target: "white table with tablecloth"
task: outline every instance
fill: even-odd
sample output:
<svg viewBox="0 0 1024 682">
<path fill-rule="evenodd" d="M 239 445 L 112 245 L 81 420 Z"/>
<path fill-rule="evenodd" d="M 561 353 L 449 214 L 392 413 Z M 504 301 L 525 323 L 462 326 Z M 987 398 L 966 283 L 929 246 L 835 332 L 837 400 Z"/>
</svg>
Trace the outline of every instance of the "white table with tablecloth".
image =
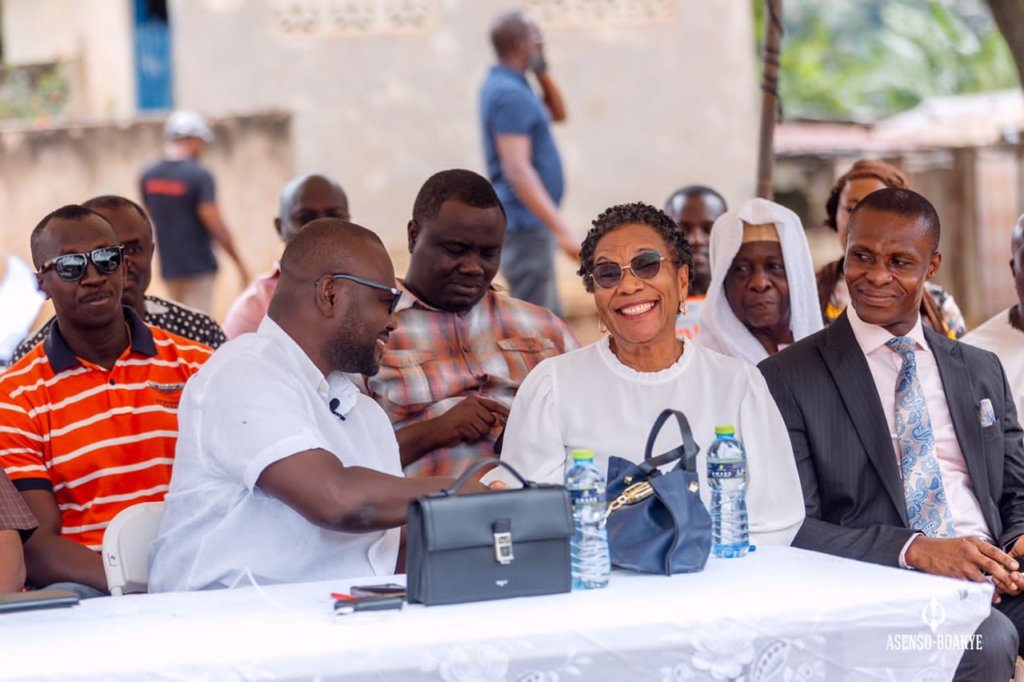
<svg viewBox="0 0 1024 682">
<path fill-rule="evenodd" d="M 704 572 L 670 577 L 614 572 L 608 589 L 449 606 L 405 605 L 402 610 L 334 616 L 331 592 L 344 591 L 352 584 L 379 583 L 381 579 L 235 588 L 231 590 L 102 598 L 85 601 L 75 607 L 0 615 L 0 679 L 101 680 L 381 680 L 466 682 L 665 681 L 741 680 L 747 682 L 829 680 L 948 680 L 974 629 L 989 614 L 992 586 L 866 564 L 790 548 L 764 547 L 742 559 L 710 560 Z"/>
</svg>

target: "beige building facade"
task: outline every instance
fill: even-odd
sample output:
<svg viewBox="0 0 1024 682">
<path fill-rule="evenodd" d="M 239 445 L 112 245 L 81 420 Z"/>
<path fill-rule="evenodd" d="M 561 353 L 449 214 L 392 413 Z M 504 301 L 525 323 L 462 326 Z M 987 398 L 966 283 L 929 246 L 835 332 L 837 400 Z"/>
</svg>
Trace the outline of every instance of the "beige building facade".
<svg viewBox="0 0 1024 682">
<path fill-rule="evenodd" d="M 65 109 L 66 115 L 75 119 L 124 119 L 135 115 L 136 103 L 131 0 L 1 0 L 0 5 L 0 25 L 2 29 L 3 61 L 5 66 L 22 66 L 60 64 L 70 85 L 70 98 Z"/>
<path fill-rule="evenodd" d="M 263 145 L 268 154 L 243 157 L 223 139 L 210 148 L 219 181 L 221 210 L 238 233 L 254 273 L 266 268 L 281 249 L 269 222 L 277 208 L 277 179 L 299 172 L 324 172 L 336 177 L 348 191 L 353 218 L 378 232 L 395 255 L 399 274 L 404 267 L 405 229 L 417 189 L 435 171 L 455 167 L 484 171 L 477 105 L 478 90 L 495 59 L 488 39 L 489 24 L 502 12 L 524 7 L 533 12 L 545 33 L 550 72 L 562 88 L 569 120 L 555 129 L 568 183 L 562 210 L 582 237 L 595 215 L 614 203 L 641 200 L 660 205 L 675 188 L 697 182 L 716 187 L 734 204 L 754 191 L 759 98 L 749 3 L 732 0 L 314 0 L 169 0 L 175 107 L 195 109 L 215 120 L 229 121 L 258 112 L 278 111 L 290 116 L 289 139 Z M 124 120 L 136 115 L 132 44 L 132 0 L 1 0 L 5 60 L 11 65 L 53 61 L 64 63 L 75 85 L 63 118 L 46 124 L 53 129 L 82 120 L 105 123 L 104 136 L 124 132 L 124 145 L 146 144 L 136 152 L 118 144 L 119 161 L 110 169 L 98 153 L 95 168 L 70 191 L 51 187 L 42 172 L 20 173 L 9 164 L 0 197 L 15 198 L 21 223 L 43 215 L 66 196 L 135 189 L 134 172 L 123 161 L 158 156 L 159 140 L 130 130 Z M 59 167 L 62 154 L 72 161 L 82 152 L 73 133 L 48 135 L 39 160 Z M 582 292 L 567 258 L 561 261 L 564 294 Z M 237 284 L 228 274 L 218 299 L 229 300 Z M 31 157 L 20 154 L 18 163 L 35 164 Z"/>
<path fill-rule="evenodd" d="M 478 90 L 495 58 L 488 37 L 490 23 L 499 13 L 525 6 L 533 11 L 544 31 L 550 71 L 564 92 L 569 121 L 555 129 L 568 179 L 563 211 L 582 236 L 598 213 L 614 203 L 642 200 L 662 205 L 668 194 L 682 185 L 698 182 L 718 187 L 731 202 L 739 202 L 754 192 L 758 98 L 750 4 L 733 0 L 540 0 L 524 3 L 489 0 L 177 0 L 172 3 L 176 104 L 218 114 L 274 107 L 292 112 L 297 172 L 323 171 L 337 177 L 348 193 L 354 219 L 377 231 L 392 250 L 404 250 L 406 225 L 417 189 L 432 172 L 454 166 L 484 171 L 477 104 Z M 563 261 L 564 288 L 578 289 L 568 260 Z"/>
<path fill-rule="evenodd" d="M 477 103 L 478 90 L 495 58 L 488 40 L 489 24 L 498 14 L 524 4 L 494 0 L 178 0 L 172 3 L 176 105 L 219 114 L 279 108 L 293 112 L 297 170 L 335 174 L 349 193 L 354 215 L 382 233 L 390 244 L 401 243 L 415 191 L 432 172 L 452 166 L 483 170 Z M 719 187 L 736 202 L 753 192 L 758 102 L 749 4 L 732 0 L 567 0 L 531 3 L 546 34 L 550 71 L 562 88 L 570 119 L 556 131 L 567 172 L 566 213 L 582 233 L 598 212 L 612 203 L 640 199 L 660 204 L 678 185 L 699 181 Z"/>
</svg>

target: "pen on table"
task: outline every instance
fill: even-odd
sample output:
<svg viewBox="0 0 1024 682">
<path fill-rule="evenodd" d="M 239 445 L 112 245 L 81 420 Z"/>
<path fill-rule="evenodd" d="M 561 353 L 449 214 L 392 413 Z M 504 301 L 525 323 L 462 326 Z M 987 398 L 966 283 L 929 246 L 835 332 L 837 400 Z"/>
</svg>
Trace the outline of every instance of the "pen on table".
<svg viewBox="0 0 1024 682">
<path fill-rule="evenodd" d="M 355 612 L 389 610 L 396 610 L 401 609 L 404 603 L 404 597 L 375 597 L 373 598 L 364 598 L 341 600 L 335 602 L 334 609 L 336 615 L 347 615 Z"/>
</svg>

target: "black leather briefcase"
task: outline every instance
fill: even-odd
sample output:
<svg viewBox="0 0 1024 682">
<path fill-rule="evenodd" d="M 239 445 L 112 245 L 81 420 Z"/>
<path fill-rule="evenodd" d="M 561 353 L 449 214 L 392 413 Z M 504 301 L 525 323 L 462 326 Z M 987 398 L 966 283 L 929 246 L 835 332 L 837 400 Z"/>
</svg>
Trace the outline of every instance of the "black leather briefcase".
<svg viewBox="0 0 1024 682">
<path fill-rule="evenodd" d="M 462 495 L 454 494 L 478 469 L 494 462 L 484 462 L 470 469 L 450 488 L 415 500 L 409 504 L 407 542 L 407 600 L 429 605 L 448 604 L 567 592 L 571 589 L 570 542 L 574 528 L 568 493 L 563 486 L 543 485 L 526 481 L 510 466 L 498 461 L 523 483 L 524 488 Z"/>
</svg>

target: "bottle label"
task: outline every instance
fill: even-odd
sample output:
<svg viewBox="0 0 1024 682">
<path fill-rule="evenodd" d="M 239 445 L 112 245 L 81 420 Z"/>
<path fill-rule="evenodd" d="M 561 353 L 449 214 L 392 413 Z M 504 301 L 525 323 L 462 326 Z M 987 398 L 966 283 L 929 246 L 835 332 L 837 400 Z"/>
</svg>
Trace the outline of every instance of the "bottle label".
<svg viewBox="0 0 1024 682">
<path fill-rule="evenodd" d="M 594 488 L 588 488 L 586 489 L 573 489 L 569 491 L 571 496 L 572 505 L 575 507 L 583 506 L 604 505 L 605 501 L 604 496 L 599 494 L 598 489 Z"/>
<path fill-rule="evenodd" d="M 717 479 L 742 479 L 746 477 L 747 473 L 746 462 L 742 461 L 727 461 L 723 462 L 708 462 L 708 478 Z"/>
</svg>

